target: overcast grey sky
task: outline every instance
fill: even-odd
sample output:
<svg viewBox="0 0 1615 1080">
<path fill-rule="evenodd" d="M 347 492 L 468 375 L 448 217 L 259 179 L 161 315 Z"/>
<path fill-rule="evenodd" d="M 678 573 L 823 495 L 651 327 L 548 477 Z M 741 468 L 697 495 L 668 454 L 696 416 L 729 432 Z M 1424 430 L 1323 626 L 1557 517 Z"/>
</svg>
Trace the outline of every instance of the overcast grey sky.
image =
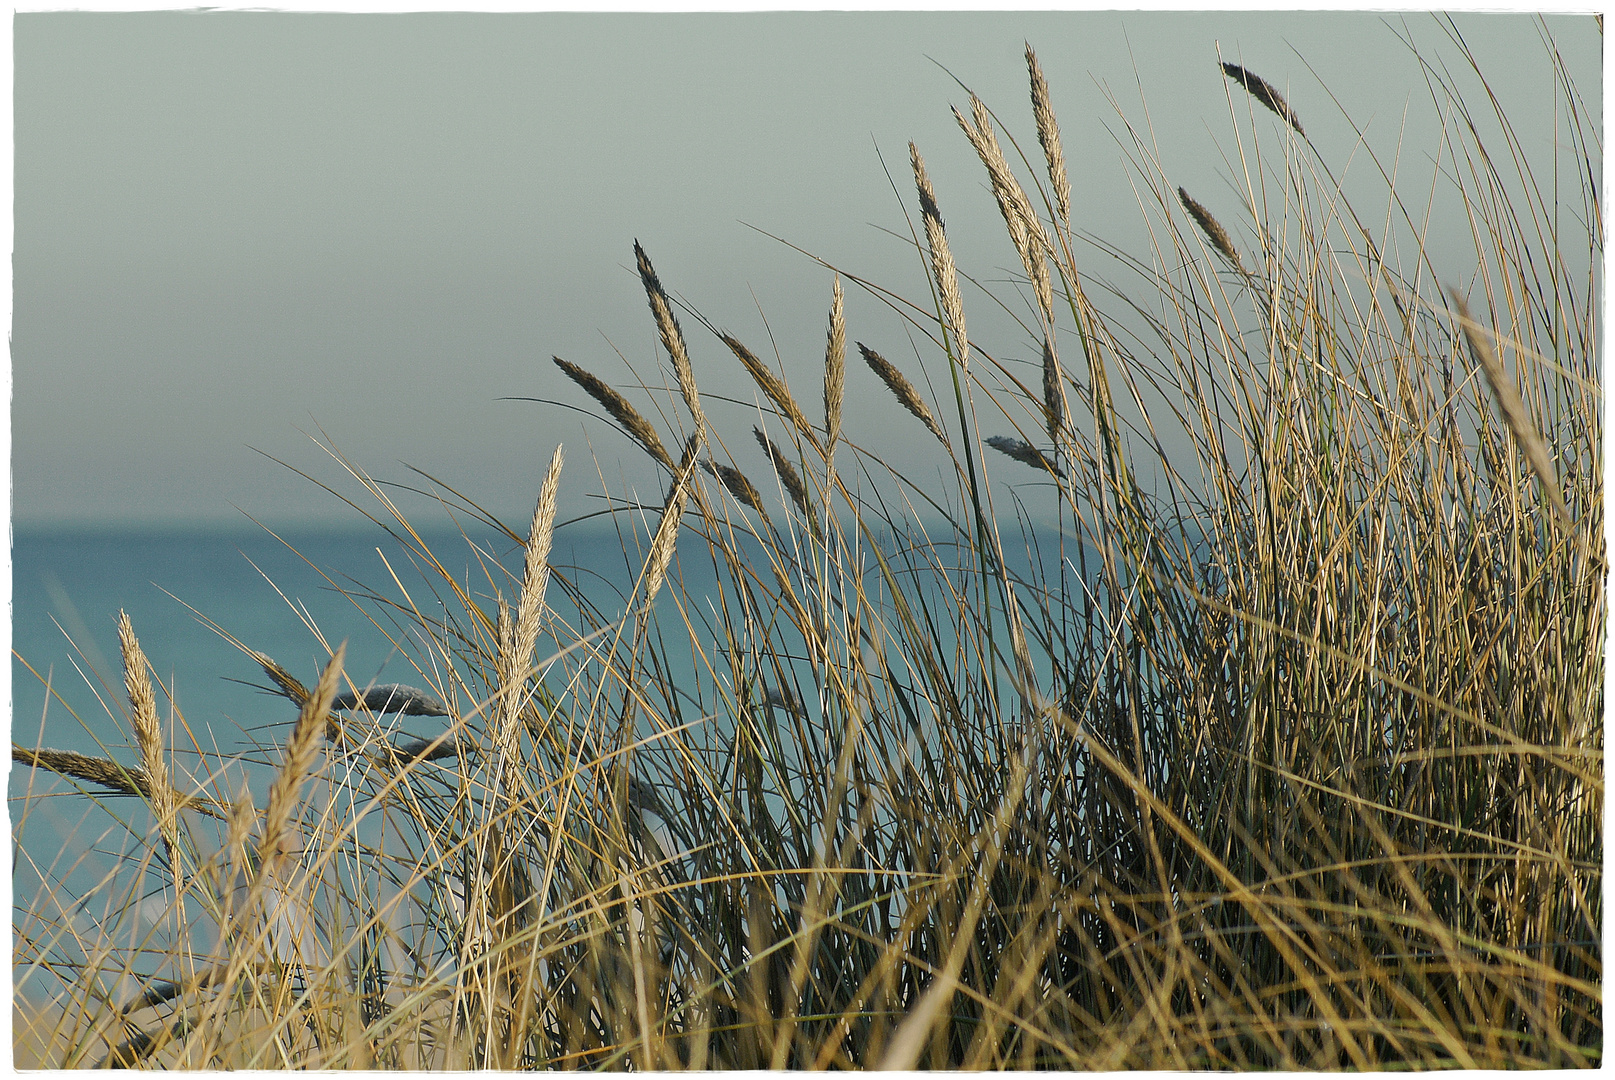
<svg viewBox="0 0 1615 1080">
<path fill-rule="evenodd" d="M 741 223 L 747 222 L 912 297 L 926 288 L 904 226 L 909 138 L 925 153 L 961 266 L 991 278 L 1015 263 L 979 165 L 947 110 L 966 97 L 939 64 L 975 89 L 1034 150 L 1021 43 L 1033 43 L 1053 88 L 1084 229 L 1125 243 L 1142 235 L 1107 90 L 1136 124 L 1148 113 L 1167 172 L 1218 212 L 1238 216 L 1225 158 L 1233 142 L 1216 47 L 1281 87 L 1337 167 L 1350 156 L 1349 128 L 1318 80 L 1329 86 L 1382 150 L 1394 148 L 1405 105 L 1413 116 L 1403 161 L 1429 186 L 1430 101 L 1418 67 L 1386 19 L 1437 54 L 1455 55 L 1429 15 L 1138 12 L 1132 13 L 772 13 L 745 15 L 575 15 L 24 14 L 15 18 L 14 511 L 17 524 L 243 523 L 236 505 L 271 523 L 355 522 L 353 512 L 252 447 L 337 483 L 341 470 L 301 434 L 322 428 L 343 452 L 380 479 L 408 480 L 402 461 L 428 470 L 517 522 L 526 514 L 555 443 L 567 443 L 569 507 L 605 484 L 659 498 L 663 479 L 633 446 L 608 428 L 557 406 L 497 400 L 512 394 L 590 404 L 549 362 L 558 353 L 622 387 L 631 371 L 661 382 L 656 336 L 633 268 L 632 241 L 643 241 L 667 287 L 769 358 L 771 333 L 801 398 L 816 402 L 830 273 Z M 1457 24 L 1523 118 L 1551 116 L 1551 88 L 1535 23 L 1521 15 L 1462 15 Z M 924 463 L 926 447 L 860 365 L 851 370 L 847 436 L 899 463 Z M 737 362 L 692 317 L 683 318 L 700 385 L 709 392 L 752 398 Z M 1601 39 L 1590 16 L 1549 20 L 1587 99 L 1601 101 Z M 866 295 L 848 290 L 848 332 L 915 371 L 903 326 Z M 745 416 L 718 417 L 737 459 L 752 450 Z M 1545 153 L 1552 125 L 1525 122 L 1521 132 Z"/>
</svg>

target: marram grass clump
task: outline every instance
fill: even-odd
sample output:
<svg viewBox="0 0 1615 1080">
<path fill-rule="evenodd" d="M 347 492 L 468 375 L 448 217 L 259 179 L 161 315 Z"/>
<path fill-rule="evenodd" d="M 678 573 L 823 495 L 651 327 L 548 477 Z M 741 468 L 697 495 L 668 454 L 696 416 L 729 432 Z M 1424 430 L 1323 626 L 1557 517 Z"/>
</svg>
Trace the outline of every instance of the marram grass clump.
<svg viewBox="0 0 1615 1080">
<path fill-rule="evenodd" d="M 556 450 L 526 534 L 519 573 L 476 551 L 484 581 L 458 580 L 355 464 L 426 584 L 377 595 L 420 685 L 369 689 L 347 678 L 339 646 L 313 687 L 239 641 L 295 716 L 259 812 L 238 761 L 207 754 L 187 768 L 164 742 L 134 626 L 122 626 L 133 749 L 124 761 L 14 746 L 14 759 L 120 805 L 116 868 L 75 895 L 60 883 L 15 910 L 15 1050 L 20 1065 L 140 1067 L 1370 1069 L 1598 1066 L 1601 1058 L 1604 575 L 1598 334 L 1596 159 L 1542 177 L 1486 141 L 1511 129 L 1483 79 L 1458 56 L 1424 69 L 1446 128 L 1441 160 L 1490 161 L 1496 170 L 1441 170 L 1433 191 L 1475 221 L 1473 258 L 1449 267 L 1395 225 L 1369 235 L 1297 118 L 1325 105 L 1231 63 L 1222 69 L 1265 110 L 1233 109 L 1234 133 L 1251 152 L 1244 221 L 1220 199 L 1258 271 L 1247 272 L 1226 228 L 1148 157 L 1133 160 L 1158 259 L 1133 262 L 1135 301 L 1106 310 L 1077 254 L 1089 251 L 1041 64 L 1027 48 L 1037 164 L 982 101 L 958 114 L 1025 274 L 1023 343 L 970 340 L 966 307 L 993 302 L 955 264 L 941 215 L 993 212 L 963 183 L 937 185 L 911 146 L 919 294 L 904 342 L 858 326 L 831 278 L 821 425 L 784 377 L 729 334 L 687 341 L 647 253 L 635 246 L 639 274 L 689 422 L 678 461 L 627 396 L 565 360 L 568 377 L 668 474 L 665 499 L 621 517 L 624 549 L 646 552 L 621 610 L 602 611 L 552 558 L 562 457 Z M 943 464 L 936 481 L 896 474 L 864 448 L 841 403 L 861 379 Z M 694 357 L 761 390 L 753 440 L 704 416 Z M 444 716 L 440 735 L 400 742 L 386 713 L 405 700 Z M 1361 221 L 1418 221 L 1432 193 L 1399 188 Z M 952 400 L 929 402 L 882 352 L 908 347 Z M 1597 147 L 1583 110 L 1565 113 L 1562 146 Z M 682 571 L 694 560 L 717 573 L 698 593 Z M 871 370 L 844 370 L 849 332 Z M 1023 348 L 1041 379 L 1001 358 Z"/>
</svg>

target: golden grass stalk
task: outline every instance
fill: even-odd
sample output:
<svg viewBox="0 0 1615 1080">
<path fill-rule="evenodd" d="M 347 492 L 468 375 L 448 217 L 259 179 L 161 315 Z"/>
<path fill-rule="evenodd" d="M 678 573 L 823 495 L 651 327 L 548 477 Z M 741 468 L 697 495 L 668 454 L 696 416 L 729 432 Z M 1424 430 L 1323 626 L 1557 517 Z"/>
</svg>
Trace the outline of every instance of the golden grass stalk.
<svg viewBox="0 0 1615 1080">
<path fill-rule="evenodd" d="M 154 801 L 154 789 L 146 770 L 140 766 L 125 766 L 111 760 L 68 751 L 45 748 L 27 748 L 13 743 L 13 760 L 26 766 L 40 768 L 62 775 L 92 783 L 116 793 L 139 796 L 150 802 Z M 221 805 L 202 796 L 184 796 L 175 791 L 175 809 L 195 809 L 215 817 L 221 817 Z"/>
<path fill-rule="evenodd" d="M 1033 109 L 1039 140 L 1044 150 L 1057 211 L 1062 221 L 1069 225 L 1071 196 L 1070 185 L 1061 148 L 1057 121 L 1051 104 L 1048 86 L 1032 47 L 1026 42 L 1025 54 L 1030 78 Z"/>
<path fill-rule="evenodd" d="M 1063 373 L 1053 346 L 1052 335 L 1045 335 L 1043 350 L 1043 390 L 1047 428 L 1051 440 L 1057 441 L 1066 416 Z"/>
<path fill-rule="evenodd" d="M 168 772 L 162 731 L 157 712 L 154 690 L 147 670 L 148 664 L 125 611 L 119 610 L 118 630 L 125 671 L 125 685 L 131 705 L 131 723 L 140 752 L 149 790 L 148 798 L 161 833 L 172 857 L 179 850 L 175 816 L 178 798 Z"/>
<path fill-rule="evenodd" d="M 1285 121 L 1299 134 L 1305 139 L 1305 133 L 1297 116 L 1285 100 L 1273 86 L 1260 77 L 1239 65 L 1223 61 L 1221 66 L 1226 75 L 1242 85 L 1257 100 Z"/>
<path fill-rule="evenodd" d="M 512 756 L 516 751 L 517 720 L 523 705 L 521 690 L 529 670 L 543 617 L 549 572 L 548 560 L 552 545 L 559 481 L 564 458 L 562 447 L 557 446 L 541 488 L 530 529 L 525 556 L 524 580 L 511 640 L 512 652 L 500 654 L 501 693 L 497 730 L 500 743 Z"/>
<path fill-rule="evenodd" d="M 688 498 L 696 457 L 701 442 L 693 433 L 688 441 L 678 469 L 668 493 L 659 525 L 648 554 L 645 571 L 644 605 L 648 608 L 660 591 L 676 548 L 676 543 L 685 504 Z"/>
<path fill-rule="evenodd" d="M 266 807 L 262 850 L 265 870 L 279 856 L 284 835 L 298 801 L 303 783 L 312 771 L 331 706 L 341 677 L 346 645 L 345 641 L 336 650 L 323 672 L 314 690 L 303 703 L 287 744 L 285 759 L 271 786 Z"/>
<path fill-rule="evenodd" d="M 656 460 L 670 470 L 674 467 L 672 460 L 654 427 L 619 393 L 592 374 L 578 366 L 556 356 L 552 359 L 568 376 L 591 396 Z"/>
<path fill-rule="evenodd" d="M 710 474 L 718 478 L 729 492 L 740 502 L 767 516 L 760 495 L 747 477 L 736 468 L 712 462 L 702 462 L 702 467 Z"/>
<path fill-rule="evenodd" d="M 988 171 L 993 191 L 1011 239 L 1032 283 L 1039 307 L 1047 323 L 1053 325 L 1052 287 L 1045 254 L 1049 246 L 1047 236 L 1026 193 L 1014 175 L 999 145 L 985 104 L 972 93 L 971 100 L 974 123 L 954 107 L 954 116 Z"/>
<path fill-rule="evenodd" d="M 760 429 L 754 427 L 754 434 L 758 442 L 770 459 L 781 483 L 800 512 L 805 516 L 809 516 L 806 487 L 794 466 L 773 441 L 768 438 Z"/>
<path fill-rule="evenodd" d="M 741 342 L 732 335 L 725 333 L 720 337 L 741 362 L 757 385 L 776 406 L 784 417 L 806 438 L 817 447 L 817 439 L 805 416 L 797 405 L 784 382 Z"/>
<path fill-rule="evenodd" d="M 827 465 L 833 457 L 835 445 L 839 438 L 845 386 L 845 323 L 843 305 L 844 296 L 840 278 L 836 275 L 833 282 L 832 302 L 827 335 L 824 388 L 826 445 L 825 450 Z"/>
<path fill-rule="evenodd" d="M 896 367 L 879 354 L 860 342 L 858 347 L 867 364 L 888 387 L 903 406 L 922 422 L 945 447 L 949 447 L 950 443 L 939 422 L 913 386 Z"/>
<path fill-rule="evenodd" d="M 670 302 L 644 250 L 636 239 L 634 246 L 638 270 L 647 293 L 648 300 L 665 348 L 671 358 L 683 397 L 692 415 L 695 431 L 704 435 L 706 420 L 700 402 L 692 367 L 681 331 Z"/>
<path fill-rule="evenodd" d="M 915 179 L 933 272 L 946 320 L 953 333 L 958 354 L 956 358 L 961 367 L 968 368 L 968 344 L 962 299 L 959 288 L 956 269 L 947 240 L 943 219 L 922 158 L 915 144 L 910 141 L 911 164 Z"/>
<path fill-rule="evenodd" d="M 1043 469 L 1058 477 L 1063 479 L 1065 475 L 1058 465 L 1052 461 L 1037 448 L 1025 441 L 1005 436 L 991 436 L 986 439 L 988 445 L 1017 460 L 1036 468 Z"/>
<path fill-rule="evenodd" d="M 1221 253 L 1243 274 L 1245 270 L 1239 255 L 1228 234 L 1207 209 L 1195 200 L 1181 186 L 1177 189 L 1181 203 L 1214 247 Z"/>
<path fill-rule="evenodd" d="M 1555 513 L 1564 524 L 1569 525 L 1572 519 L 1562 494 L 1559 479 L 1553 466 L 1550 451 L 1534 425 L 1513 381 L 1484 337 L 1480 326 L 1471 316 L 1464 300 L 1455 288 L 1450 292 L 1469 349 L 1482 370 L 1507 427 L 1540 482 L 1544 494 Z"/>
</svg>

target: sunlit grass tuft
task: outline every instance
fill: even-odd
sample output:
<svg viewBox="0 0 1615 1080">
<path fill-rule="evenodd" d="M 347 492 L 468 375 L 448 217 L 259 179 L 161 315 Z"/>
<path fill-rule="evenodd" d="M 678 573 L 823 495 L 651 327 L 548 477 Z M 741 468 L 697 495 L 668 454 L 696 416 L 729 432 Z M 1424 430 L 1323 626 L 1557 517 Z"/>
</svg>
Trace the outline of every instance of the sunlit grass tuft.
<svg viewBox="0 0 1615 1080">
<path fill-rule="evenodd" d="M 1424 64 L 1447 127 L 1431 190 L 1399 178 L 1371 236 L 1273 84 L 1233 63 L 1222 69 L 1265 110 L 1233 107 L 1244 218 L 1212 215 L 1159 167 L 1151 133 L 1118 116 L 1151 239 L 1109 314 L 1086 292 L 1079 219 L 1041 66 L 1028 48 L 1036 165 L 981 101 L 957 117 L 981 161 L 1030 296 L 999 298 L 1031 330 L 999 351 L 966 336 L 966 299 L 930 175 L 912 145 L 916 262 L 929 282 L 908 335 L 953 396 L 948 431 L 905 375 L 860 341 L 871 375 L 845 372 L 844 271 L 831 279 L 821 427 L 780 375 L 727 333 L 706 343 L 724 364 L 739 360 L 766 400 L 750 440 L 706 418 L 670 295 L 636 244 L 638 270 L 692 430 L 677 462 L 625 395 L 564 360 L 564 371 L 671 475 L 664 502 L 620 517 L 624 551 L 645 552 L 619 610 L 604 611 L 551 558 L 562 455 L 556 451 L 513 572 L 466 538 L 480 581 L 454 577 L 376 484 L 340 455 L 423 580 L 366 595 L 445 726 L 431 739 L 399 740 L 380 695 L 345 680 L 340 646 L 312 692 L 272 658 L 236 642 L 299 712 L 284 748 L 264 748 L 275 779 L 262 817 L 241 794 L 246 762 L 204 753 L 196 792 L 169 768 L 134 626 L 123 638 L 138 764 L 15 746 L 13 759 L 72 779 L 121 823 L 114 871 L 77 894 L 49 884 L 14 913 L 18 1064 L 349 1068 L 1380 1068 L 1586 1066 L 1601 1063 L 1604 574 L 1597 290 L 1598 134 L 1581 108 L 1562 117 L 1581 166 L 1544 178 L 1485 140 L 1513 137 L 1503 107 L 1478 124 L 1452 65 Z M 840 413 L 858 378 L 935 435 L 941 481 L 900 476 L 862 446 Z M 1444 266 L 1411 227 L 1431 199 L 1454 202 L 1473 223 L 1473 258 Z M 51 866 L 55 856 L 19 849 L 18 865 Z M 20 837 L 33 789 L 14 795 Z M 1412 172 L 1362 151 L 1388 177 Z"/>
</svg>

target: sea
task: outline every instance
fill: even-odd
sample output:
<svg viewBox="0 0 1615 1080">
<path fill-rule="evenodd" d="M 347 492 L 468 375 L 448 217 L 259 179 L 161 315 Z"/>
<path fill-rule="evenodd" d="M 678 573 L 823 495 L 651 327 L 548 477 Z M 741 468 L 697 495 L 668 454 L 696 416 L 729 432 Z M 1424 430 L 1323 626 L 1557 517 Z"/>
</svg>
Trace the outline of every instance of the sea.
<svg viewBox="0 0 1615 1080">
<path fill-rule="evenodd" d="M 269 656 L 310 685 L 329 658 L 328 647 L 347 641 L 346 671 L 357 684 L 422 681 L 376 623 L 397 632 L 373 604 L 351 599 L 355 593 L 431 602 L 428 580 L 401 542 L 378 527 L 366 532 L 116 531 L 16 531 L 13 544 L 13 741 L 96 754 L 128 743 L 117 619 L 125 611 L 160 682 L 159 710 L 182 717 L 193 734 L 225 751 L 293 718 L 296 710 L 286 699 L 260 690 L 267 681 L 257 663 L 225 635 Z M 513 600 L 522 566 L 522 550 L 508 537 L 489 528 L 484 534 L 423 534 L 427 548 L 478 595 L 491 598 L 496 587 Z M 630 571 L 614 531 L 558 534 L 553 562 L 581 568 L 608 605 L 616 582 L 631 584 Z"/>
<path fill-rule="evenodd" d="M 397 603 L 408 597 L 429 614 L 443 590 L 441 574 L 425 569 L 406 544 L 377 526 L 364 531 L 118 530 L 14 530 L 12 549 L 12 737 L 14 745 L 73 751 L 133 764 L 140 760 L 129 727 L 118 631 L 119 612 L 126 612 L 158 681 L 158 711 L 180 770 L 225 758 L 276 760 L 298 712 L 288 699 L 268 691 L 269 681 L 255 660 L 230 639 L 267 655 L 312 686 L 334 647 L 346 641 L 346 674 L 355 683 L 427 684 L 388 637 L 408 623 L 388 619 L 384 603 L 353 599 L 371 593 Z M 116 859 L 127 838 L 123 821 L 143 828 L 144 814 L 130 798 L 86 798 L 75 783 L 12 761 L 8 799 L 14 854 L 14 911 L 27 908 L 47 882 L 80 896 Z M 524 552 L 509 536 L 491 528 L 421 534 L 433 556 L 478 599 L 518 595 Z M 551 562 L 583 588 L 608 619 L 622 613 L 635 570 L 615 528 L 558 529 Z M 261 805 L 272 769 L 247 770 L 256 802 Z M 412 718 L 406 734 L 431 737 L 442 718 Z"/>
</svg>

